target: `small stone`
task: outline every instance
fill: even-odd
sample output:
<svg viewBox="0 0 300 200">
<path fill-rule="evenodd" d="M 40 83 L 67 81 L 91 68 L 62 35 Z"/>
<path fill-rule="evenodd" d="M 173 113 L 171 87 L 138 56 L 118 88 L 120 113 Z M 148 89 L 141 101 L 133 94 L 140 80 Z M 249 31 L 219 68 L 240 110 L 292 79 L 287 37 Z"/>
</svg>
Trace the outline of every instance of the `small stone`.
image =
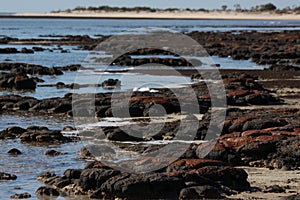
<svg viewBox="0 0 300 200">
<path fill-rule="evenodd" d="M 11 149 L 7 152 L 7 153 L 11 155 L 19 155 L 23 153 L 19 150 L 15 148 Z"/>
<path fill-rule="evenodd" d="M 10 198 L 15 199 L 22 199 L 31 198 L 31 195 L 30 194 L 26 192 L 27 193 L 17 194 L 11 195 Z"/>
<path fill-rule="evenodd" d="M 57 151 L 55 150 L 47 150 L 45 153 L 45 155 L 50 156 L 55 156 L 64 155 L 67 153 Z"/>
<path fill-rule="evenodd" d="M 263 192 L 268 193 L 284 193 L 285 191 L 286 190 L 282 187 L 278 185 L 273 185 L 271 186 L 266 186 L 264 190 L 263 191 Z"/>
<path fill-rule="evenodd" d="M 0 180 L 16 180 L 17 178 L 17 176 L 15 175 L 10 174 L 2 172 L 0 172 Z"/>
</svg>

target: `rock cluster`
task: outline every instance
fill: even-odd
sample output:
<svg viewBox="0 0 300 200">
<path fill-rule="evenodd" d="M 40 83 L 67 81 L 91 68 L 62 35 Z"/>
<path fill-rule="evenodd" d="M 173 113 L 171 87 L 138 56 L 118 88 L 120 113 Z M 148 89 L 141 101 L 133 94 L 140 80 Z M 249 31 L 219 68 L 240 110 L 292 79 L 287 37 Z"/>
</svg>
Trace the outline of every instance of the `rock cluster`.
<svg viewBox="0 0 300 200">
<path fill-rule="evenodd" d="M 300 136 L 300 109 L 293 109 L 257 110 L 230 110 L 222 132 L 222 136 L 220 136 L 213 149 L 209 154 L 207 158 L 221 160 L 232 165 L 244 165 L 273 168 L 296 169 L 300 167 L 300 163 L 298 158 L 300 154 L 299 148 Z M 201 151 L 208 147 L 211 144 L 207 144 L 208 146 L 203 145 L 198 147 L 197 151 Z"/>
<path fill-rule="evenodd" d="M 4 72 L 0 73 L 0 88 L 5 89 L 25 90 L 35 90 L 37 85 L 34 78 L 30 78 L 25 74 L 19 74 L 21 73 L 16 74 L 2 73 Z"/>
<path fill-rule="evenodd" d="M 258 77 L 253 76 L 245 74 L 232 73 L 221 76 L 223 80 L 226 92 L 227 102 L 228 105 L 240 106 L 255 105 L 261 105 L 278 104 L 282 102 L 270 94 L 270 92 L 257 82 Z M 200 94 L 200 98 L 209 100 L 210 96 L 208 95 L 208 91 L 204 88 L 199 86 L 204 84 L 202 74 L 191 74 L 191 79 L 195 81 L 201 81 L 197 84 L 194 84 L 194 90 Z"/>
<path fill-rule="evenodd" d="M 34 50 L 32 49 L 22 48 L 20 51 L 15 48 L 0 48 L 0 54 L 12 54 L 21 53 L 30 54 L 34 53 Z"/>
<path fill-rule="evenodd" d="M 55 143 L 64 143 L 69 142 L 76 141 L 79 139 L 76 137 L 69 137 L 63 136 L 63 135 L 60 130 L 50 130 L 46 127 L 40 126 L 30 126 L 25 129 L 20 127 L 10 127 L 4 130 L 0 131 L 0 139 L 12 139 L 19 138 L 22 143 L 44 143 L 48 144 Z M 14 154 L 19 154 L 21 153 L 15 150 L 12 150 L 11 153 Z M 55 154 L 52 152 L 47 152 L 50 154 Z"/>
<path fill-rule="evenodd" d="M 168 167 L 157 172 L 142 174 L 132 174 L 116 170 L 108 167 L 98 162 L 94 162 L 87 165 L 85 169 L 81 170 L 75 169 L 70 169 L 66 170 L 63 176 L 56 176 L 55 174 L 47 173 L 38 177 L 39 180 L 59 191 L 64 193 L 66 192 L 71 195 L 88 195 L 92 198 L 104 199 L 120 198 L 135 199 L 148 198 L 181 199 L 200 198 L 206 197 L 215 198 L 223 198 L 227 195 L 240 191 L 248 190 L 250 186 L 247 180 L 247 175 L 244 170 L 230 167 L 219 161 L 194 159 L 182 159 L 173 163 Z"/>
<path fill-rule="evenodd" d="M 34 75 L 62 75 L 63 73 L 63 72 L 55 67 L 53 67 L 51 68 L 39 65 L 23 63 L 17 63 L 4 62 L 0 63 L 0 70 L 4 70 L 8 71 L 8 70 L 13 74 L 20 73 Z"/>
<path fill-rule="evenodd" d="M 139 66 L 149 64 L 159 64 L 167 66 L 178 67 L 189 67 L 193 65 L 189 62 L 189 61 L 182 57 L 178 57 L 162 58 L 157 57 L 137 58 L 133 58 L 132 56 L 128 55 L 123 55 L 116 59 L 115 59 L 111 65 L 124 66 Z"/>
<path fill-rule="evenodd" d="M 30 194 L 26 192 L 27 193 L 15 194 L 10 196 L 10 198 L 15 199 L 24 199 L 31 198 L 31 195 Z"/>
<path fill-rule="evenodd" d="M 40 100 L 30 97 L 23 97 L 16 95 L 6 95 L 1 97 L 0 104 L 0 108 L 4 111 L 25 111 L 35 113 L 50 113 L 71 116 L 91 116 L 91 111 L 89 110 L 90 95 L 86 94 L 78 94 L 78 98 L 73 102 L 73 106 L 81 108 L 74 110 L 78 113 L 72 113 L 72 94 L 68 94 L 61 98 L 53 98 Z M 129 102 L 129 112 L 131 117 L 142 117 L 149 116 L 149 112 L 152 108 L 153 114 L 156 113 L 154 105 L 158 104 L 162 106 L 167 114 L 180 113 L 182 108 L 189 108 L 187 107 L 194 102 L 189 102 L 190 97 L 188 92 L 183 88 L 179 89 L 158 89 L 154 92 L 150 91 L 140 92 L 138 91 L 132 92 Z M 256 82 L 256 77 L 240 74 L 231 74 L 222 76 L 224 83 L 226 92 L 227 102 L 230 105 L 239 106 L 260 105 L 281 104 L 282 101 L 272 96 L 269 91 Z M 95 115 L 98 117 L 112 117 L 111 100 L 111 93 L 99 93 L 95 95 Z M 198 105 L 199 103 L 200 113 L 206 113 L 209 109 L 211 105 L 211 98 L 205 82 L 201 81 L 192 85 L 197 97 Z M 120 103 L 114 101 L 114 105 L 116 113 L 125 113 L 127 105 L 123 105 L 125 101 L 120 101 Z M 108 80 L 101 84 L 104 85 L 115 86 L 120 83 L 116 80 Z M 178 100 L 174 93 L 174 91 L 186 100 L 185 105 L 180 105 Z M 127 98 L 125 93 L 119 93 L 120 99 Z M 199 79 L 199 75 L 192 75 L 193 80 Z M 55 86 L 63 87 L 67 85 L 61 84 Z M 157 111 L 157 115 L 161 115 L 158 109 Z M 72 87 L 76 88 L 74 84 Z"/>
<path fill-rule="evenodd" d="M 299 58 L 300 56 L 300 49 L 298 44 L 300 44 L 300 35 L 298 30 L 292 30 L 294 31 L 275 32 L 269 33 L 267 32 L 247 31 L 236 34 L 232 32 L 192 32 L 187 35 L 191 37 L 201 44 L 208 52 L 211 55 L 216 55 L 222 57 L 230 57 L 236 60 L 246 60 L 251 59 L 256 63 L 260 65 L 264 65 L 299 66 L 300 62 Z M 283 68 L 279 70 L 284 70 L 285 66 Z"/>
</svg>

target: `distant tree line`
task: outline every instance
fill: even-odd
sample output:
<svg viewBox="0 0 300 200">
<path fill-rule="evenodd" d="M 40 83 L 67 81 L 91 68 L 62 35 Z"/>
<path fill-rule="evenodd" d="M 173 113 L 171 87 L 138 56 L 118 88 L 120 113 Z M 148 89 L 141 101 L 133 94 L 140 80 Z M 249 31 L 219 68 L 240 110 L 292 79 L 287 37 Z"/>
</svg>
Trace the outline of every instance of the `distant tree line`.
<svg viewBox="0 0 300 200">
<path fill-rule="evenodd" d="M 204 12 L 215 11 L 232 11 L 230 8 L 229 10 L 227 5 L 223 5 L 222 4 L 221 9 L 209 10 L 202 8 L 197 9 L 193 9 L 185 8 L 187 9 L 171 8 L 163 9 L 147 7 L 117 7 L 103 6 L 95 7 L 91 6 L 89 7 L 85 7 L 79 6 L 73 9 L 68 9 L 64 11 L 63 12 L 84 11 L 95 11 L 116 12 L 142 12 L 140 11 L 147 12 L 155 12 L 164 11 L 168 12 L 185 11 L 195 11 L 193 12 L 200 11 Z M 266 4 L 260 5 L 258 5 L 249 9 L 243 9 L 240 4 L 236 4 L 233 6 L 235 11 L 244 12 L 268 12 L 287 13 L 291 13 L 291 12 L 300 14 L 300 6 L 288 7 L 282 9 L 278 9 L 274 4 L 270 3 Z M 57 11 L 51 11 L 54 12 L 61 12 L 63 11 L 59 10 Z"/>
</svg>

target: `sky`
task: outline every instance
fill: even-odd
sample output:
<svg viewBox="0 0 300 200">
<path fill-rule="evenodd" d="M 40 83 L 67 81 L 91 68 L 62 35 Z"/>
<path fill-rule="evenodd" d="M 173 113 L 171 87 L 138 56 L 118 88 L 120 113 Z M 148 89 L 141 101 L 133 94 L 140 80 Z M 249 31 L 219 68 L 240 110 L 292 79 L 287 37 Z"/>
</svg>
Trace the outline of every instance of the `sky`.
<svg viewBox="0 0 300 200">
<path fill-rule="evenodd" d="M 236 4 L 240 4 L 242 8 L 250 8 L 253 6 L 269 3 L 273 3 L 275 5 L 279 8 L 283 8 L 289 6 L 291 7 L 296 6 L 300 6 L 299 0 L 250 0 L 208 0 L 210 1 L 202 0 L 0 0 L 0 12 L 8 12 L 29 13 L 27 12 L 40 13 L 49 12 L 55 10 L 65 10 L 69 8 L 74 8 L 78 6 L 99 6 L 104 5 L 124 7 L 145 6 L 156 8 L 192 8 L 197 9 L 201 8 L 210 9 L 220 9 L 222 5 L 228 5 L 228 8 L 234 8 L 233 5 Z"/>
</svg>

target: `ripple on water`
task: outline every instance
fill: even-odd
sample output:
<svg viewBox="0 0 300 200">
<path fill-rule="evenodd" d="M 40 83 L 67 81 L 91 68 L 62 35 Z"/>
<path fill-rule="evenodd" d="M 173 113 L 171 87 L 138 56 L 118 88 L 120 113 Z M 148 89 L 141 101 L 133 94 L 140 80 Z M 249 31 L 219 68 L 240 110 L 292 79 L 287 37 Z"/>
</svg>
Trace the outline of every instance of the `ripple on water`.
<svg viewBox="0 0 300 200">
<path fill-rule="evenodd" d="M 0 140 L 0 145 L 1 149 L 0 154 L 0 171 L 17 175 L 17 180 L 11 181 L 0 181 L 0 193 L 1 199 L 9 199 L 10 196 L 16 193 L 20 193 L 29 192 L 35 199 L 35 192 L 37 188 L 44 185 L 36 180 L 36 177 L 40 174 L 47 171 L 53 172 L 61 176 L 65 170 L 69 168 L 83 168 L 86 163 L 83 161 L 74 160 L 80 156 L 76 154 L 83 146 L 82 142 L 62 144 L 60 145 L 36 146 L 25 144 L 20 144 L 19 138 L 12 140 Z M 0 131 L 10 126 L 19 126 L 25 128 L 32 125 L 42 126 L 46 126 L 51 129 L 61 129 L 67 125 L 71 125 L 73 123 L 55 119 L 40 119 L 36 117 L 28 118 L 24 117 L 8 116 L 0 116 Z M 55 149 L 55 150 L 67 153 L 66 155 L 51 157 L 44 155 L 45 151 L 49 149 Z M 7 154 L 7 151 L 13 148 L 17 148 L 23 153 L 17 156 L 11 156 Z"/>
</svg>

